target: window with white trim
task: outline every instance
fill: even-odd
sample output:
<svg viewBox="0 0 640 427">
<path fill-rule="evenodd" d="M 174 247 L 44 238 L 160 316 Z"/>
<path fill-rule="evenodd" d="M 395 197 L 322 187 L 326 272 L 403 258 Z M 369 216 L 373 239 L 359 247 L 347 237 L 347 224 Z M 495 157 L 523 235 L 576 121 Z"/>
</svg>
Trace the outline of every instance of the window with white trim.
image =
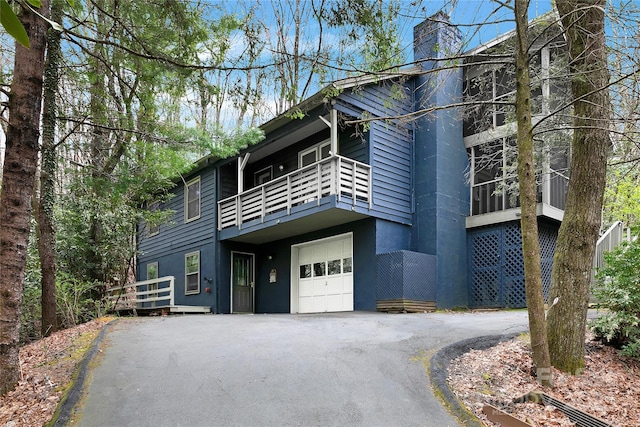
<svg viewBox="0 0 640 427">
<path fill-rule="evenodd" d="M 299 167 L 301 168 L 307 166 L 316 162 L 322 159 L 327 158 L 331 155 L 331 141 L 328 139 L 314 146 L 299 152 Z"/>
<path fill-rule="evenodd" d="M 184 196 L 185 200 L 185 222 L 188 222 L 200 218 L 201 187 L 201 183 L 199 175 L 198 177 L 188 182 L 185 187 L 185 192 Z"/>
<path fill-rule="evenodd" d="M 185 255 L 185 295 L 198 294 L 200 291 L 200 252 L 196 251 Z"/>
</svg>

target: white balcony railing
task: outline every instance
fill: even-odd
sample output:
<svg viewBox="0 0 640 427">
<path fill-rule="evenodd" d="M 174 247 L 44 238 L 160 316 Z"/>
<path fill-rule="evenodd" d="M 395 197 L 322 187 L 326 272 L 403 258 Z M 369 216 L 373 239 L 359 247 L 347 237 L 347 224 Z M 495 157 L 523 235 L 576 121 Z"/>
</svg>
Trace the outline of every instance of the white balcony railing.
<svg viewBox="0 0 640 427">
<path fill-rule="evenodd" d="M 256 219 L 264 220 L 266 216 L 283 210 L 289 215 L 293 207 L 304 203 L 315 202 L 319 205 L 322 197 L 336 194 L 339 200 L 343 197 L 349 197 L 355 207 L 357 202 L 366 203 L 371 209 L 371 166 L 340 156 L 333 156 L 283 176 L 264 184 L 218 202 L 218 229 L 222 229 L 235 226 L 239 227 L 243 224 Z"/>
</svg>

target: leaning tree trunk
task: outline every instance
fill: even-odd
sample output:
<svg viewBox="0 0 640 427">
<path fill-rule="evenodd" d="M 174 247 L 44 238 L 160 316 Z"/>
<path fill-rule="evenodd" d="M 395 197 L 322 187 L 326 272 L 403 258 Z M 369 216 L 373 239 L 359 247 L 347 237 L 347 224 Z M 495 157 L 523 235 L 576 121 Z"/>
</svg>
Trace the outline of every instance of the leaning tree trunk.
<svg viewBox="0 0 640 427">
<path fill-rule="evenodd" d="M 530 76 L 529 67 L 528 16 L 528 0 L 515 0 L 516 33 L 516 101 L 519 193 L 521 206 L 522 247 L 524 261 L 525 289 L 531 338 L 532 357 L 538 381 L 543 385 L 549 386 L 553 385 L 546 329 L 542 281 L 540 248 L 538 237 L 537 212 L 537 190 L 534 157 L 534 143 L 532 129 Z"/>
<path fill-rule="evenodd" d="M 41 270 L 41 336 L 47 336 L 57 330 L 56 311 L 56 267 L 55 246 L 56 236 L 54 225 L 55 181 L 57 170 L 57 160 L 55 136 L 56 118 L 56 97 L 59 80 L 59 71 L 61 55 L 61 36 L 59 32 L 50 27 L 49 32 L 44 78 L 43 126 L 40 183 L 40 194 L 38 206 L 36 213 L 38 236 L 38 247 Z M 52 0 L 51 11 L 51 17 L 53 21 L 60 22 L 62 17 L 62 0 Z"/>
<path fill-rule="evenodd" d="M 30 229 L 31 206 L 37 166 L 44 65 L 47 25 L 43 19 L 24 7 L 20 16 L 30 40 L 31 48 L 27 49 L 16 43 L 13 78 L 9 103 L 9 122 L 6 138 L 6 148 L 0 204 L 0 395 L 14 388 L 19 378 L 19 336 L 24 274 Z M 41 14 L 49 16 L 49 0 L 42 0 Z"/>
<path fill-rule="evenodd" d="M 574 374 L 581 372 L 584 367 L 584 347 L 586 323 L 593 259 L 601 221 L 601 211 L 605 184 L 607 157 L 610 146 L 609 124 L 611 115 L 608 89 L 609 77 L 604 27 L 604 10 L 607 0 L 556 0 L 556 7 L 560 15 L 569 49 L 571 81 L 574 108 L 571 173 L 564 216 L 559 232 L 553 264 L 550 300 L 559 299 L 548 315 L 549 344 L 552 364 L 559 369 Z"/>
</svg>

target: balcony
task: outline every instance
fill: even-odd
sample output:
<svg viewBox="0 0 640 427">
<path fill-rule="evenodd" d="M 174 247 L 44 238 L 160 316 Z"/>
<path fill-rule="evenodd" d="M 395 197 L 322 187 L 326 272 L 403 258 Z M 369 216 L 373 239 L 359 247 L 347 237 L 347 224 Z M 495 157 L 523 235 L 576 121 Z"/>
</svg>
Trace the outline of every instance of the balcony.
<svg viewBox="0 0 640 427">
<path fill-rule="evenodd" d="M 513 201 L 504 188 L 505 178 L 499 178 L 493 180 L 471 185 L 471 216 L 467 218 L 467 227 L 472 227 L 519 218 L 519 210 L 520 202 L 518 197 Z M 561 220 L 565 205 L 569 178 L 558 171 L 551 169 L 544 180 L 538 174 L 537 199 L 539 205 L 538 214 Z M 486 217 L 480 220 L 481 215 Z M 516 177 L 509 180 L 515 181 Z"/>
<path fill-rule="evenodd" d="M 371 166 L 340 156 L 332 156 L 256 187 L 218 202 L 218 229 L 223 230 L 232 227 L 242 228 L 243 224 L 251 222 L 264 222 L 266 217 L 277 213 L 291 215 L 293 209 L 307 203 L 314 203 L 319 206 L 323 197 L 336 196 L 338 202 L 350 202 L 353 207 L 365 205 L 370 209 L 372 204 L 371 189 Z"/>
</svg>

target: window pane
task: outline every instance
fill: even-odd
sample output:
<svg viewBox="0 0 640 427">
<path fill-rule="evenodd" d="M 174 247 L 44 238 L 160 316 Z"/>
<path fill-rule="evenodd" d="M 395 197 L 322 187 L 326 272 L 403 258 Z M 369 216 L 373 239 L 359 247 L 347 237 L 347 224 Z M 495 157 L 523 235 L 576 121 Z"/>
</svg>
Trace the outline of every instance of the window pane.
<svg viewBox="0 0 640 427">
<path fill-rule="evenodd" d="M 186 261 L 186 273 L 188 274 L 197 273 L 199 269 L 199 256 L 197 255 L 190 255 L 192 256 L 187 256 Z"/>
<path fill-rule="evenodd" d="M 311 152 L 303 155 L 302 158 L 302 167 L 309 165 L 316 162 L 316 153 L 317 152 L 313 151 Z"/>
<path fill-rule="evenodd" d="M 321 159 L 328 158 L 330 154 L 331 145 L 329 144 L 325 145 L 320 147 L 320 151 Z"/>
<path fill-rule="evenodd" d="M 186 291 L 188 292 L 192 292 L 200 290 L 199 289 L 199 282 L 198 278 L 199 276 L 196 272 L 196 274 L 187 275 Z"/>
<path fill-rule="evenodd" d="M 153 279 L 157 279 L 158 277 L 158 265 L 157 263 L 147 264 L 147 280 Z"/>
<path fill-rule="evenodd" d="M 335 260 L 328 261 L 328 275 L 333 275 L 342 273 L 341 272 L 341 261 L 342 260 L 339 259 Z"/>
<path fill-rule="evenodd" d="M 307 265 L 300 265 L 300 278 L 311 278 L 312 274 L 311 273 L 311 265 L 309 264 L 305 264 Z"/>
<path fill-rule="evenodd" d="M 347 273 L 352 272 L 352 258 L 350 257 L 343 259 L 343 273 Z"/>
<path fill-rule="evenodd" d="M 326 275 L 325 274 L 325 264 L 324 262 L 320 262 L 318 263 L 314 263 L 314 277 L 318 277 Z"/>
</svg>

